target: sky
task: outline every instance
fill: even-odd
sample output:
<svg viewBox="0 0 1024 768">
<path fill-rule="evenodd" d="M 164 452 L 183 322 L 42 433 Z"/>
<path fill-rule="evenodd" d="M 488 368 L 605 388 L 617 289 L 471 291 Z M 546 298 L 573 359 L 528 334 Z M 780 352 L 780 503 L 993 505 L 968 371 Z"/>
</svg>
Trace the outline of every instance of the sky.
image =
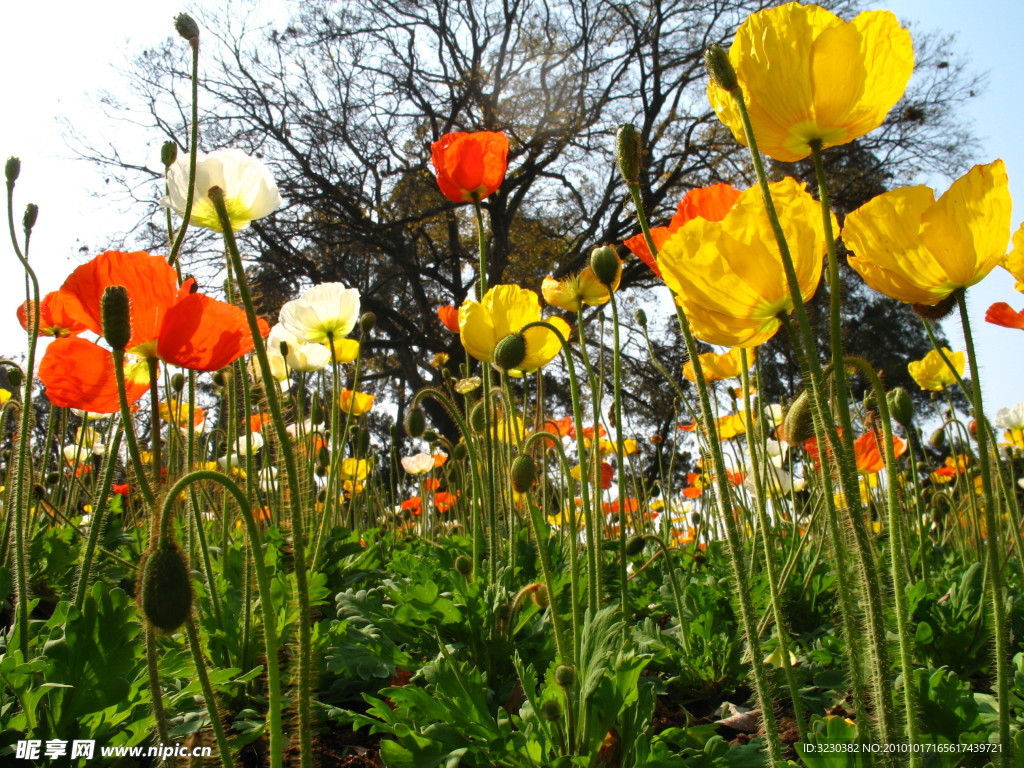
<svg viewBox="0 0 1024 768">
<path fill-rule="evenodd" d="M 37 203 L 41 209 L 30 252 L 44 294 L 57 288 L 74 267 L 120 241 L 120 235 L 139 220 L 139 212 L 97 196 L 105 187 L 102 171 L 75 157 L 62 133 L 61 120 L 94 136 L 102 129 L 97 93 L 122 89 L 128 61 L 143 50 L 173 35 L 173 17 L 186 8 L 180 0 L 103 0 L 102 4 L 60 0 L 49 3 L 4 3 L 5 40 L 0 49 L 0 99 L 7 119 L 0 121 L 0 156 L 20 156 L 23 170 L 16 189 L 15 216 L 19 223 L 25 203 Z M 1015 200 L 1014 230 L 1024 217 L 1024 142 L 1020 141 L 1024 115 L 1017 78 L 1024 69 L 1024 48 L 1018 41 L 1024 22 L 1024 3 L 1014 0 L 893 0 L 866 7 L 891 9 L 905 26 L 956 34 L 956 47 L 976 70 L 988 73 L 988 88 L 970 103 L 966 116 L 982 141 L 979 164 L 1001 157 L 1006 161 Z M 991 326 L 983 322 L 985 309 L 993 302 L 1005 301 L 1018 310 L 1024 307 L 1024 295 L 1015 292 L 1010 275 L 999 268 L 967 294 L 981 362 L 987 414 L 1024 399 L 1024 361 L 1024 332 Z M 0 283 L 0 356 L 18 356 L 24 352 L 25 338 L 13 312 L 24 297 L 24 284 L 7 236 L 0 238 L 0 263 L 8 266 Z M 132 158 L 155 166 L 161 138 L 118 128 L 112 140 Z M 957 322 L 944 326 L 954 349 L 964 349 Z M 940 194 L 951 180 L 928 179 Z M 201 10 L 192 13 L 202 23 Z"/>
</svg>

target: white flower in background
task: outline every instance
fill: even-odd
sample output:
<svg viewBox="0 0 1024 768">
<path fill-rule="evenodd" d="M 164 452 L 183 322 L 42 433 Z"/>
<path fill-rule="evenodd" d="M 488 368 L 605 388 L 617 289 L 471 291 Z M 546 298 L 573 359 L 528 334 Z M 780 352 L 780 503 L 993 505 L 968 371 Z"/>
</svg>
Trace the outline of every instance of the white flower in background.
<svg viewBox="0 0 1024 768">
<path fill-rule="evenodd" d="M 1006 429 L 1024 429 L 1024 400 L 1011 407 L 1005 407 L 998 410 L 993 423 L 995 427 Z"/>
<path fill-rule="evenodd" d="M 429 472 L 434 468 L 435 463 L 432 455 L 425 453 L 421 453 L 414 456 L 401 458 L 401 464 L 406 472 L 413 475 L 421 475 Z"/>
<path fill-rule="evenodd" d="M 247 449 L 247 445 L 251 446 L 251 453 L 255 453 L 262 449 L 264 445 L 264 439 L 261 432 L 255 431 L 246 434 L 237 438 L 235 452 L 240 454 L 245 453 Z"/>
<path fill-rule="evenodd" d="M 286 432 L 293 440 L 303 436 L 309 436 L 313 431 L 314 424 L 312 418 L 308 418 L 302 421 L 286 425 Z"/>
<path fill-rule="evenodd" d="M 267 466 L 260 470 L 258 474 L 259 488 L 266 493 L 273 493 L 277 488 L 277 468 L 272 466 Z"/>
<path fill-rule="evenodd" d="M 237 149 L 223 149 L 208 154 L 198 153 L 193 204 L 189 224 L 221 231 L 220 221 L 208 194 L 209 188 L 218 187 L 223 190 L 226 209 L 233 231 L 247 228 L 251 221 L 268 216 L 281 206 L 282 201 L 275 182 L 268 169 L 258 160 Z M 189 182 L 189 159 L 186 153 L 170 167 L 167 174 L 168 196 L 161 202 L 184 217 Z"/>
<path fill-rule="evenodd" d="M 357 289 L 345 287 L 343 283 L 335 282 L 314 286 L 297 299 L 287 302 L 280 311 L 280 321 L 284 328 L 302 341 L 328 345 L 328 335 L 339 341 L 351 332 L 359 318 L 360 310 L 360 295 Z"/>
<path fill-rule="evenodd" d="M 306 343 L 284 328 L 281 323 L 272 328 L 267 340 L 267 349 L 273 375 L 280 381 L 286 379 L 289 369 L 306 373 L 321 370 L 330 362 L 330 350 L 319 344 Z M 282 356 L 282 343 L 287 354 Z"/>
</svg>

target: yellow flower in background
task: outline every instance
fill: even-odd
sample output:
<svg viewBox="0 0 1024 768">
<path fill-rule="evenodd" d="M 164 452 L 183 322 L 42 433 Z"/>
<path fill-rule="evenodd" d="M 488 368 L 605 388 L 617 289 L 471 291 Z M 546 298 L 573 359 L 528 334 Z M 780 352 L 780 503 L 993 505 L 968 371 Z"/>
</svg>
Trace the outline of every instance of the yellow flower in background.
<svg viewBox="0 0 1024 768">
<path fill-rule="evenodd" d="M 701 354 L 699 358 L 706 382 L 740 377 L 742 373 L 741 348 L 735 348 L 722 354 L 712 352 Z M 692 360 L 684 363 L 683 372 L 684 377 L 692 382 L 696 382 L 694 366 Z M 749 360 L 753 362 L 753 354 Z"/>
<path fill-rule="evenodd" d="M 639 447 L 636 439 L 626 438 L 628 439 L 623 440 L 623 450 L 625 456 L 633 455 L 639 453 Z"/>
<path fill-rule="evenodd" d="M 697 337 L 711 344 L 730 347 L 752 347 L 763 343 L 773 336 L 781 325 L 777 315 L 794 309 L 781 258 L 758 188 L 752 188 L 743 192 L 721 222 L 696 218 L 686 223 L 666 241 L 657 259 L 666 283 L 685 312 Z M 789 177 L 769 185 L 792 256 L 803 300 L 812 298 L 820 281 L 823 257 L 827 246 L 822 229 L 820 208 L 801 183 Z"/>
<path fill-rule="evenodd" d="M 6 389 L 0 388 L 0 406 L 1 406 L 10 400 L 12 396 L 12 392 Z"/>
<path fill-rule="evenodd" d="M 594 306 L 603 305 L 609 301 L 611 291 L 617 290 L 622 270 L 611 287 L 604 285 L 597 277 L 589 266 L 580 272 L 558 279 L 549 275 L 543 279 L 542 294 L 548 304 L 570 312 L 579 312 L 583 305 Z"/>
<path fill-rule="evenodd" d="M 719 440 L 728 440 L 746 433 L 745 412 L 729 415 L 719 418 L 716 423 Z"/>
<path fill-rule="evenodd" d="M 334 356 L 337 363 L 342 364 L 350 363 L 355 361 L 359 355 L 360 343 L 357 339 L 352 339 L 344 338 L 342 339 L 334 339 Z M 325 344 L 330 349 L 329 344 Z"/>
<path fill-rule="evenodd" d="M 368 476 L 370 468 L 370 462 L 366 459 L 346 458 L 342 460 L 340 468 L 340 476 L 344 481 L 359 484 Z"/>
<path fill-rule="evenodd" d="M 990 164 L 975 166 L 958 180 L 936 201 L 933 190 L 925 186 L 904 187 L 879 195 L 846 217 L 842 235 L 844 242 L 853 253 L 848 261 L 869 286 L 891 298 L 908 303 L 934 305 L 945 299 L 956 290 L 974 285 L 1004 260 L 1010 227 L 1011 203 L 1008 181 L 1003 160 L 997 160 Z"/>
<path fill-rule="evenodd" d="M 513 285 L 497 285 L 487 291 L 480 302 L 468 300 L 461 305 L 459 312 L 460 337 L 464 347 L 471 356 L 483 362 L 493 362 L 494 351 L 498 343 L 507 336 L 518 333 L 529 323 L 541 320 L 540 304 L 536 292 Z M 527 353 L 516 373 L 532 372 L 548 364 L 560 352 L 560 344 L 556 336 L 546 328 L 533 327 L 523 333 Z M 567 337 L 570 327 L 564 320 L 554 317 L 546 320 Z"/>
<path fill-rule="evenodd" d="M 1011 251 L 1002 259 L 1002 265 L 1016 279 L 1015 289 L 1020 292 L 1024 292 L 1024 224 L 1022 224 L 1018 230 L 1014 233 L 1012 241 L 1013 247 Z"/>
<path fill-rule="evenodd" d="M 759 150 L 779 161 L 792 162 L 809 156 L 811 142 L 819 141 L 823 147 L 841 145 L 857 139 L 879 126 L 904 92 L 914 66 L 913 46 L 909 33 L 900 27 L 896 18 L 890 11 L 867 11 L 848 22 L 817 6 L 791 3 L 752 14 L 739 28 L 728 54 L 744 94 Z M 732 96 L 711 79 L 708 86 L 709 101 L 723 123 L 729 127 L 738 142 L 747 144 L 743 127 Z"/>
<path fill-rule="evenodd" d="M 343 389 L 339 395 L 339 407 L 342 412 L 348 413 L 353 416 L 361 416 L 368 412 L 373 408 L 375 395 L 358 392 L 348 389 Z"/>
<path fill-rule="evenodd" d="M 956 383 L 956 377 L 943 360 L 938 351 L 933 349 L 921 360 L 913 361 L 908 364 L 908 370 L 911 376 L 923 390 L 940 391 Z M 953 365 L 959 375 L 963 375 L 965 363 L 965 357 L 964 352 L 953 352 L 948 348 L 943 348 L 943 352 Z"/>
<path fill-rule="evenodd" d="M 220 221 L 208 194 L 209 189 L 216 186 L 223 190 L 226 210 L 233 230 L 240 230 L 248 227 L 251 221 L 268 216 L 283 204 L 275 182 L 267 168 L 259 161 L 239 149 L 223 149 L 208 154 L 198 153 L 193 204 L 190 217 L 190 224 L 221 231 Z M 163 201 L 164 205 L 184 216 L 189 178 L 189 156 L 183 155 L 168 169 L 167 178 L 168 195 Z"/>
</svg>

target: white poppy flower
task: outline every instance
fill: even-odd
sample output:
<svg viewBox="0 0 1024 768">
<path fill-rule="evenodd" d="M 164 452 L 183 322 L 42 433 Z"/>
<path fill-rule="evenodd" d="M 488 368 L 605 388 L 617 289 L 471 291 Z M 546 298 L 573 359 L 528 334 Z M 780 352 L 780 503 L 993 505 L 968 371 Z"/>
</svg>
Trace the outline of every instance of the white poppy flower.
<svg viewBox="0 0 1024 768">
<path fill-rule="evenodd" d="M 1004 429 L 1024 429 L 1024 400 L 1011 407 L 1005 407 L 998 410 L 993 423 L 996 427 Z"/>
<path fill-rule="evenodd" d="M 277 487 L 277 468 L 272 466 L 267 466 L 260 470 L 258 474 L 259 485 L 260 489 L 266 493 L 271 493 L 275 491 Z"/>
<path fill-rule="evenodd" d="M 280 321 L 284 328 L 302 341 L 323 344 L 327 344 L 329 335 L 338 340 L 348 335 L 354 328 L 360 313 L 360 296 L 357 289 L 345 287 L 342 282 L 320 284 L 309 289 L 299 298 L 285 303 L 280 312 Z"/>
<path fill-rule="evenodd" d="M 281 323 L 272 328 L 267 341 L 268 356 L 271 362 L 271 368 L 275 378 L 282 380 L 287 377 L 287 370 L 290 369 L 306 373 L 321 370 L 330 362 L 330 350 L 320 344 L 306 343 L 285 329 Z M 281 352 L 283 343 L 288 354 L 282 357 Z M 282 375 L 278 378 L 278 370 Z"/>
<path fill-rule="evenodd" d="M 240 436 L 236 441 L 236 453 L 246 453 L 247 443 L 251 443 L 251 452 L 255 453 L 262 449 L 264 445 L 264 439 L 261 433 L 257 431 L 251 432 L 246 435 Z"/>
<path fill-rule="evenodd" d="M 434 467 L 434 460 L 431 454 L 421 453 L 414 456 L 401 458 L 401 464 L 406 472 L 413 475 L 419 475 L 429 473 Z"/>
<path fill-rule="evenodd" d="M 218 187 L 223 190 L 225 203 L 232 229 L 239 230 L 247 228 L 251 221 L 268 216 L 281 206 L 282 200 L 273 177 L 262 163 L 239 149 L 223 149 L 208 154 L 198 153 L 193 203 L 190 224 L 221 231 L 221 226 L 215 209 L 208 195 L 209 188 Z M 167 174 L 168 196 L 161 201 L 183 217 L 188 193 L 189 158 L 184 154 L 169 168 Z"/>
</svg>

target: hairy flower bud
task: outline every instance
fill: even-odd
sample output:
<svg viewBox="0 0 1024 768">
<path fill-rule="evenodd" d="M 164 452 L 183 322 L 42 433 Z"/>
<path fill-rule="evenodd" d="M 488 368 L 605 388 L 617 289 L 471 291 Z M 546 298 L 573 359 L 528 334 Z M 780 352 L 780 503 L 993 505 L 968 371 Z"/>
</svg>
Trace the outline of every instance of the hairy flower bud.
<svg viewBox="0 0 1024 768">
<path fill-rule="evenodd" d="M 574 667 L 563 664 L 555 668 L 555 680 L 558 685 L 567 688 L 573 686 L 576 680 L 576 673 Z"/>
<path fill-rule="evenodd" d="M 171 388 L 174 392 L 179 393 L 183 390 L 185 383 L 185 378 L 183 374 L 179 373 L 175 373 L 171 378 L 170 382 Z"/>
<path fill-rule="evenodd" d="M 525 455 L 519 455 L 512 462 L 510 471 L 512 488 L 518 493 L 525 493 L 536 483 L 536 467 L 532 458 Z"/>
<path fill-rule="evenodd" d="M 637 183 L 640 169 L 640 158 L 642 150 L 641 140 L 636 128 L 633 124 L 627 123 L 620 126 L 617 133 L 617 144 L 616 155 L 620 173 L 629 184 Z"/>
<path fill-rule="evenodd" d="M 163 539 L 147 556 L 143 565 L 139 597 L 142 613 L 153 626 L 170 633 L 180 627 L 189 618 L 192 608 L 192 597 L 191 576 L 182 551 L 176 543 Z"/>
<path fill-rule="evenodd" d="M 637 324 L 642 328 L 646 328 L 648 320 L 646 313 L 643 309 L 637 309 L 634 316 Z"/>
<path fill-rule="evenodd" d="M 590 267 L 597 279 L 604 285 L 613 289 L 617 286 L 621 275 L 622 263 L 614 248 L 607 246 L 600 246 L 592 251 L 590 258 Z"/>
<path fill-rule="evenodd" d="M 469 557 L 460 554 L 454 561 L 454 568 L 460 575 L 467 576 L 471 575 L 473 568 L 473 564 Z"/>
<path fill-rule="evenodd" d="M 626 541 L 625 548 L 626 555 L 632 557 L 641 553 L 645 547 L 646 541 L 643 536 L 632 536 Z"/>
<path fill-rule="evenodd" d="M 373 330 L 376 324 L 377 319 L 375 313 L 371 312 L 366 312 L 361 315 L 359 322 L 361 333 L 368 334 Z"/>
<path fill-rule="evenodd" d="M 525 338 L 520 334 L 510 334 L 499 341 L 495 347 L 493 355 L 494 363 L 500 368 L 507 371 L 519 368 L 526 356 L 526 345 Z"/>
<path fill-rule="evenodd" d="M 21 169 L 21 162 L 19 158 L 11 156 L 6 162 L 5 169 L 6 179 L 8 183 L 12 183 L 18 179 Z"/>
<path fill-rule="evenodd" d="M 178 149 L 175 141 L 165 141 L 161 147 L 161 161 L 166 168 L 171 166 L 176 162 Z"/>
<path fill-rule="evenodd" d="M 782 440 L 793 446 L 798 446 L 814 436 L 813 419 L 810 393 L 805 390 L 794 401 L 784 415 L 779 436 Z"/>
<path fill-rule="evenodd" d="M 24 376 L 22 371 L 20 368 L 12 367 L 7 370 L 7 378 L 8 382 L 11 386 L 16 388 L 20 387 L 24 380 Z"/>
<path fill-rule="evenodd" d="M 101 311 L 103 335 L 108 344 L 115 350 L 124 350 L 131 336 L 129 297 L 126 289 L 122 286 L 106 286 L 101 301 Z"/>
<path fill-rule="evenodd" d="M 903 387 L 897 387 L 887 393 L 886 399 L 893 418 L 898 422 L 905 427 L 909 426 L 913 419 L 913 403 L 910 395 Z"/>
<path fill-rule="evenodd" d="M 555 699 L 546 699 L 542 702 L 540 707 L 541 713 L 545 720 L 550 721 L 559 720 L 562 716 L 562 708 L 560 703 Z"/>
<path fill-rule="evenodd" d="M 419 408 L 413 408 L 407 413 L 405 421 L 405 431 L 409 437 L 418 438 L 422 436 L 426 428 L 426 421 L 424 413 Z"/>
<path fill-rule="evenodd" d="M 23 217 L 23 228 L 26 233 L 31 231 L 35 225 L 38 217 L 39 207 L 35 203 L 30 203 L 26 205 Z"/>
<path fill-rule="evenodd" d="M 200 32 L 198 25 L 192 17 L 184 12 L 175 17 L 174 22 L 174 26 L 179 35 L 193 45 L 197 45 Z"/>
<path fill-rule="evenodd" d="M 708 47 L 704 53 L 704 60 L 709 76 L 723 89 L 731 92 L 739 87 L 737 75 L 726 51 L 719 45 L 715 44 Z"/>
</svg>

